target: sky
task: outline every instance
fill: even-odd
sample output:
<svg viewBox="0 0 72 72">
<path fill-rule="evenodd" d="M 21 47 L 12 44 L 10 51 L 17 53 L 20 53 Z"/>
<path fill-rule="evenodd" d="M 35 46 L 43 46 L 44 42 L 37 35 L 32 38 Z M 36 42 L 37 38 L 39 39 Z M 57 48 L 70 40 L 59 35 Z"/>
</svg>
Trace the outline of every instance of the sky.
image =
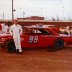
<svg viewBox="0 0 72 72">
<path fill-rule="evenodd" d="M 22 17 L 23 19 L 23 17 L 34 16 L 44 16 L 46 20 L 48 19 L 52 19 L 53 18 L 57 19 L 57 18 L 65 20 L 70 19 L 72 19 L 72 0 L 14 0 L 13 4 L 14 3 L 14 5 L 13 5 L 15 10 L 16 10 L 14 13 L 14 18 L 16 18 L 20 17 L 18 18 Z M 12 13 L 11 15 L 12 11 L 12 0 L 0 0 L 0 19 L 11 19 L 12 17 Z"/>
</svg>

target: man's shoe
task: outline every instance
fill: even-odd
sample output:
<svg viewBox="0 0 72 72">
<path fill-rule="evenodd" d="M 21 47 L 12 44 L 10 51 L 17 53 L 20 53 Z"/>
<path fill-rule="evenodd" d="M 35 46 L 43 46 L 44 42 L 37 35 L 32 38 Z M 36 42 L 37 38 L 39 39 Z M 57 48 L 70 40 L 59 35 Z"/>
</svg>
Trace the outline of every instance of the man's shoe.
<svg viewBox="0 0 72 72">
<path fill-rule="evenodd" d="M 19 49 L 17 49 L 16 51 L 17 55 L 19 53 Z"/>
<path fill-rule="evenodd" d="M 22 54 L 22 52 L 19 52 L 19 54 Z"/>
</svg>

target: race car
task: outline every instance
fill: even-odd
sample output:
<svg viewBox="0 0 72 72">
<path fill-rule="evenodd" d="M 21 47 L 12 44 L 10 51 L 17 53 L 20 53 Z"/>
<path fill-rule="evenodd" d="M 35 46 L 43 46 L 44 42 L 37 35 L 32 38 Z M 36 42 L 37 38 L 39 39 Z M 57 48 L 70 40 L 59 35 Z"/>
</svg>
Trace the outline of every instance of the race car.
<svg viewBox="0 0 72 72">
<path fill-rule="evenodd" d="M 56 28 L 51 28 L 58 33 L 64 41 L 64 44 L 68 45 L 66 44 L 72 44 L 72 34 L 70 32 L 69 26 L 61 28 L 54 27 Z"/>
<path fill-rule="evenodd" d="M 61 49 L 64 47 L 64 41 L 62 37 L 63 36 L 60 36 L 57 32 L 50 28 L 46 27 L 39 27 L 25 26 L 24 29 L 23 34 L 21 36 L 21 44 L 22 48 L 43 48 L 47 47 L 52 50 L 56 50 Z M 15 52 L 16 50 L 14 43 L 13 38 L 10 34 L 0 34 L 0 46 L 1 46 L 7 49 L 8 52 Z"/>
</svg>

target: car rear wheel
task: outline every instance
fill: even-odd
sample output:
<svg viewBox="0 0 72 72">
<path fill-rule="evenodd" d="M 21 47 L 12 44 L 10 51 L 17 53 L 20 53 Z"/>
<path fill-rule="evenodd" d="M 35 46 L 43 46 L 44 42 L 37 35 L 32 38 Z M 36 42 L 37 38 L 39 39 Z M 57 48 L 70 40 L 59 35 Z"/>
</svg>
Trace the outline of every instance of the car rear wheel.
<svg viewBox="0 0 72 72">
<path fill-rule="evenodd" d="M 64 40 L 63 40 L 60 38 L 59 38 L 55 40 L 54 45 L 54 50 L 58 50 L 63 48 L 64 46 Z"/>
<path fill-rule="evenodd" d="M 12 53 L 16 51 L 15 45 L 13 40 L 11 40 L 7 42 L 5 46 L 5 48 L 6 48 L 8 52 Z"/>
</svg>

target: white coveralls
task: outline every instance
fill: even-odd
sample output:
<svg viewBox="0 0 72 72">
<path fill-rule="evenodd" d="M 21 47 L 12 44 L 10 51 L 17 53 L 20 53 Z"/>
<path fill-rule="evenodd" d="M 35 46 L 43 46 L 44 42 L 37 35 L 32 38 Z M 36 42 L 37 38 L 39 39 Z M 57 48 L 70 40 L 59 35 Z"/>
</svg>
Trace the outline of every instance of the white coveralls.
<svg viewBox="0 0 72 72">
<path fill-rule="evenodd" d="M 20 39 L 20 35 L 22 34 L 22 27 L 21 26 L 17 24 L 18 25 L 13 24 L 10 28 L 9 33 L 10 31 L 10 33 L 13 37 L 15 43 L 16 49 L 16 50 L 19 49 L 19 52 L 22 52 Z"/>
</svg>

